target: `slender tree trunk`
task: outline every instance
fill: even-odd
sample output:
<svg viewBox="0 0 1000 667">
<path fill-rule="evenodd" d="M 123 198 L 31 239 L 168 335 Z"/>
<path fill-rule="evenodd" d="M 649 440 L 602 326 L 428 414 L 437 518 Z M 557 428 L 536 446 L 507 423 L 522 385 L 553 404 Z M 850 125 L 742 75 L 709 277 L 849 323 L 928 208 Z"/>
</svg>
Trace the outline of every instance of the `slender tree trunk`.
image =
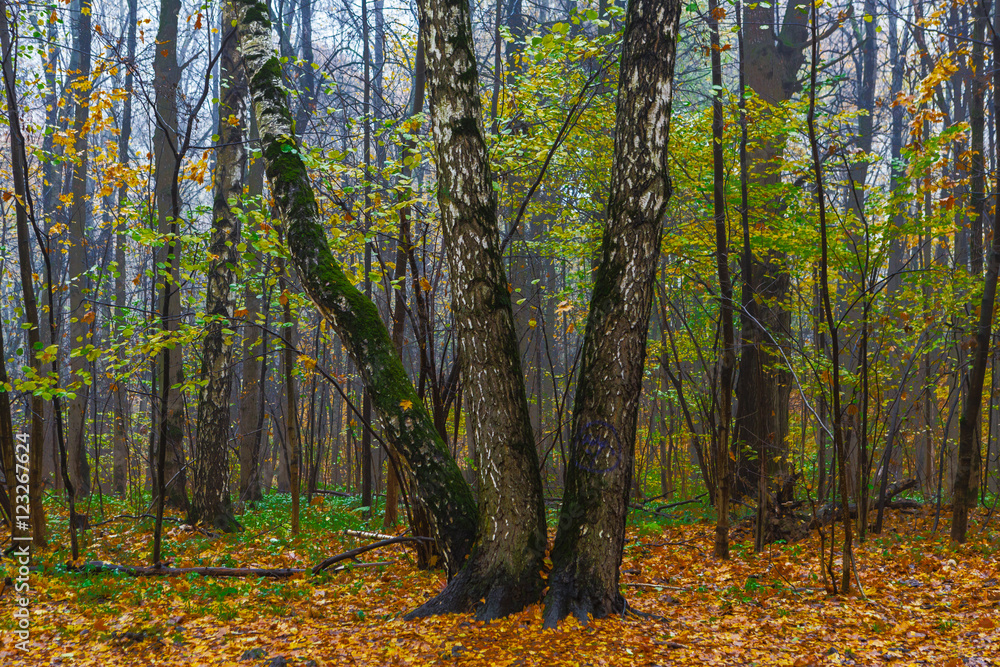
<svg viewBox="0 0 1000 667">
<path fill-rule="evenodd" d="M 181 245 L 179 237 L 180 209 L 176 176 L 179 153 L 177 98 L 181 72 L 177 60 L 177 26 L 181 0 L 161 0 L 160 22 L 157 37 L 157 50 L 154 56 L 156 125 L 154 140 L 156 165 L 155 174 L 155 194 L 159 233 L 171 236 L 158 253 L 158 261 L 165 267 L 158 276 L 162 286 L 159 307 L 162 329 L 166 335 L 175 335 L 180 325 L 180 295 L 179 272 Z M 184 428 L 184 411 L 183 398 L 178 387 L 184 380 L 181 349 L 163 349 L 160 354 L 158 383 L 161 396 L 159 403 L 159 436 L 156 441 L 156 457 L 165 467 L 156 474 L 163 478 L 165 503 L 180 509 L 187 510 L 185 459 L 183 438 Z"/>
<path fill-rule="evenodd" d="M 74 155 L 70 171 L 72 202 L 69 224 L 69 236 L 71 243 L 69 250 L 70 338 L 70 385 L 78 383 L 74 398 L 69 398 L 67 420 L 69 473 L 79 498 L 90 495 L 90 467 L 87 456 L 86 421 L 90 382 L 87 356 L 84 350 L 91 342 L 94 314 L 84 301 L 84 294 L 88 289 L 89 280 L 86 275 L 89 264 L 87 259 L 88 249 L 87 221 L 89 210 L 87 183 L 89 139 L 88 124 L 90 104 L 89 83 L 91 64 L 91 33 L 90 4 L 80 0 L 74 0 L 70 9 L 71 25 L 74 47 L 72 51 L 69 66 L 73 79 L 70 85 L 76 99 L 74 121 L 71 129 L 75 134 Z"/>
<path fill-rule="evenodd" d="M 116 495 L 123 498 L 127 492 L 129 459 L 127 423 L 130 415 L 128 395 L 123 383 L 117 382 L 114 389 L 115 397 L 115 423 L 113 441 L 113 488 Z M 126 168 L 129 163 L 129 147 L 132 131 L 132 99 L 134 80 L 133 62 L 135 57 L 137 32 L 137 0 L 128 0 L 127 31 L 127 56 L 130 64 L 125 68 L 124 88 L 126 92 L 122 108 L 122 119 L 119 138 L 119 163 Z M 116 237 L 115 316 L 118 338 L 125 327 L 126 313 L 126 240 L 123 207 L 128 198 L 128 185 L 123 181 L 118 194 L 118 208 L 119 222 Z"/>
<path fill-rule="evenodd" d="M 0 0 L 0 46 L 4 55 L 2 65 L 11 151 L 11 168 L 15 199 L 14 205 L 18 251 L 19 271 L 27 329 L 26 334 L 28 367 L 36 374 L 42 373 L 37 351 L 40 347 L 40 326 L 32 266 L 29 222 L 34 223 L 34 210 L 29 189 L 26 146 L 20 123 L 19 105 L 16 94 L 13 58 L 7 56 L 13 49 L 7 17 L 7 0 Z M 43 402 L 40 395 L 34 394 L 30 397 L 29 470 L 30 528 L 33 546 L 39 548 L 47 545 L 45 513 L 42 501 L 44 448 L 43 433 Z M 28 532 L 15 526 L 15 537 Z"/>
<path fill-rule="evenodd" d="M 413 476 L 417 494 L 427 503 L 432 532 L 439 545 L 449 574 L 456 574 L 472 547 L 478 515 L 470 489 L 409 380 L 375 305 L 355 288 L 331 254 L 306 168 L 291 130 L 291 119 L 286 92 L 282 86 L 280 61 L 275 54 L 266 4 L 252 0 L 238 1 L 240 43 L 245 62 L 272 193 L 283 224 L 292 258 L 305 290 L 325 318 L 331 323 L 357 366 L 365 384 L 372 388 L 373 406 L 380 417 L 387 440 L 398 458 Z"/>
<path fill-rule="evenodd" d="M 629 492 L 633 470 L 635 429 L 645 356 L 648 321 L 660 248 L 662 219 L 670 193 L 667 151 L 677 33 L 681 6 L 680 0 L 633 0 L 627 10 L 616 112 L 615 144 L 606 227 L 589 311 L 574 405 L 570 462 L 552 558 L 554 564 L 544 617 L 549 628 L 570 613 L 585 623 L 589 615 L 600 617 L 623 611 L 625 603 L 619 589 L 619 569 L 623 553 Z"/>
<path fill-rule="evenodd" d="M 230 533 L 240 527 L 233 514 L 229 485 L 230 400 L 232 388 L 232 340 L 234 333 L 230 328 L 234 310 L 229 287 L 234 281 L 233 269 L 239 260 L 237 249 L 240 236 L 240 222 L 234 210 L 242 194 L 247 159 L 242 128 L 246 90 L 234 26 L 236 14 L 231 3 L 226 1 L 221 12 L 220 99 L 219 103 L 212 235 L 209 244 L 209 262 L 206 293 L 206 314 L 210 319 L 203 343 L 196 446 L 194 454 L 194 484 L 189 519 Z"/>
<path fill-rule="evenodd" d="M 976 505 L 979 485 L 973 483 L 973 470 L 974 458 L 978 444 L 977 432 L 981 408 L 986 367 L 990 355 L 992 326 L 998 277 L 1000 273 L 1000 203 L 995 208 L 991 245 L 987 260 L 987 266 L 980 308 L 979 322 L 975 339 L 974 355 L 967 377 L 968 387 L 960 419 L 958 457 L 954 488 L 953 516 L 951 530 L 951 540 L 954 545 L 964 543 L 966 539 L 969 512 Z M 1000 96 L 996 92 L 1000 83 L 1000 70 L 994 70 L 994 115 L 1000 114 Z M 1000 53 L 1000 36 L 993 32 L 992 45 L 995 61 Z M 997 193 L 1000 193 L 1000 174 L 996 182 Z M 996 156 L 1000 164 L 1000 150 Z"/>
<path fill-rule="evenodd" d="M 832 378 L 833 430 L 837 456 L 841 507 L 844 531 L 844 544 L 842 554 L 842 574 L 841 589 L 844 594 L 851 592 L 852 534 L 846 466 L 846 454 L 841 423 L 840 350 L 838 326 L 831 304 L 828 271 L 828 239 L 826 215 L 826 203 L 819 147 L 815 129 L 815 116 L 817 73 L 819 65 L 819 39 L 816 27 L 816 4 L 811 7 L 811 54 L 809 110 L 807 120 L 809 139 L 811 148 L 819 211 L 821 249 L 820 286 L 827 325 L 830 332 L 832 366 Z"/>
<path fill-rule="evenodd" d="M 716 448 L 714 454 L 717 495 L 715 499 L 717 518 L 714 553 L 717 558 L 729 559 L 729 498 L 732 483 L 729 470 L 729 444 L 733 373 L 735 362 L 733 311 L 733 291 L 729 268 L 729 257 L 724 185 L 723 131 L 724 127 L 721 51 L 717 0 L 709 0 L 710 41 L 713 94 L 713 195 L 716 243 L 716 260 L 720 291 L 720 310 L 722 341 L 719 363 L 719 421 L 715 438 Z"/>
<path fill-rule="evenodd" d="M 262 384 L 267 375 L 267 350 L 266 335 L 256 323 L 261 305 L 258 292 L 266 292 L 265 277 L 262 273 L 259 282 L 256 277 L 247 280 L 245 292 L 245 308 L 247 321 L 244 325 L 242 389 L 240 399 L 239 424 L 237 433 L 240 465 L 240 501 L 251 503 L 261 500 L 260 458 L 263 429 L 263 391 Z M 251 162 L 248 169 L 248 198 L 258 210 L 262 209 L 264 161 L 259 157 Z M 244 256 L 250 263 L 250 270 L 263 271 L 263 266 L 258 252 L 247 252 Z M 250 142 L 256 148 L 259 141 L 254 114 L 250 112 Z M 263 316 L 266 325 L 267 310 Z"/>
</svg>

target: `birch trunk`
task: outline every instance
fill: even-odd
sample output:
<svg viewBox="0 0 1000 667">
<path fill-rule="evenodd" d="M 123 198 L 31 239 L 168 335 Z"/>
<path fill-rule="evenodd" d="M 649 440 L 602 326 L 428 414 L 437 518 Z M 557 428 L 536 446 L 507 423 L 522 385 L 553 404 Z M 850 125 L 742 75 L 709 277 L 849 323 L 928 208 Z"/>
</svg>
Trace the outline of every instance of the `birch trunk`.
<svg viewBox="0 0 1000 667">
<path fill-rule="evenodd" d="M 452 310 L 457 334 L 468 429 L 477 446 L 480 522 L 477 542 L 470 561 L 439 595 L 412 613 L 410 617 L 439 613 L 475 610 L 478 619 L 490 620 L 512 613 L 539 599 L 544 583 L 540 575 L 547 542 L 539 465 L 525 392 L 507 278 L 502 264 L 497 216 L 497 202 L 485 139 L 469 5 L 465 0 L 422 0 L 418 3 L 436 157 L 439 206 L 452 287 Z"/>
<path fill-rule="evenodd" d="M 231 3 L 225 3 L 221 14 L 220 100 L 213 211 L 213 226 L 209 249 L 209 266 L 207 276 L 206 315 L 210 318 L 203 344 L 201 378 L 204 383 L 199 394 L 197 436 L 194 455 L 194 481 L 190 520 L 212 526 L 224 532 L 231 532 L 240 528 L 233 514 L 229 483 L 228 447 L 230 436 L 230 401 L 232 386 L 232 340 L 234 334 L 230 328 L 234 309 L 229 286 L 234 282 L 233 269 L 239 261 L 237 249 L 240 236 L 240 223 L 234 208 L 241 198 L 247 159 L 242 128 L 246 91 L 233 22 L 236 15 Z M 228 122 L 231 117 L 236 119 L 236 123 Z"/>
<path fill-rule="evenodd" d="M 615 146 L 606 226 L 587 323 L 573 413 L 571 443 L 564 495 L 552 558 L 554 564 L 544 616 L 546 626 L 551 627 L 570 613 L 586 623 L 589 615 L 600 617 L 624 611 L 625 602 L 618 587 L 634 458 L 634 439 L 646 348 L 647 328 L 661 241 L 661 225 L 670 193 L 667 154 L 676 42 L 681 5 L 680 0 L 634 0 L 629 4 L 625 27 L 616 112 Z"/>
</svg>

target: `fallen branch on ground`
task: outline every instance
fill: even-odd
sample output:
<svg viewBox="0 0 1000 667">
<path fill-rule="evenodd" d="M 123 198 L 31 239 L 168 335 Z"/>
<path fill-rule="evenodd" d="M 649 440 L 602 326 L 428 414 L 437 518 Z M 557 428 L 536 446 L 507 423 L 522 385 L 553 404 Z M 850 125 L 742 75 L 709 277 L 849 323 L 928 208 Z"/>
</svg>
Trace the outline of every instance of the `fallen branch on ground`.
<svg viewBox="0 0 1000 667">
<path fill-rule="evenodd" d="M 216 577 L 247 577 L 288 578 L 302 574 L 318 574 L 341 561 L 354 559 L 361 554 L 381 547 L 408 542 L 418 542 L 430 538 L 420 538 L 408 536 L 402 536 L 389 539 L 356 548 L 328 558 L 311 568 L 251 568 L 140 566 L 121 565 L 90 560 L 79 567 L 69 567 L 71 571 L 90 573 L 107 572 L 115 572 L 133 576 L 175 576 L 189 574 Z M 369 567 L 392 564 L 394 560 L 389 562 L 361 563 L 334 569 L 339 571 L 348 567 Z"/>
</svg>

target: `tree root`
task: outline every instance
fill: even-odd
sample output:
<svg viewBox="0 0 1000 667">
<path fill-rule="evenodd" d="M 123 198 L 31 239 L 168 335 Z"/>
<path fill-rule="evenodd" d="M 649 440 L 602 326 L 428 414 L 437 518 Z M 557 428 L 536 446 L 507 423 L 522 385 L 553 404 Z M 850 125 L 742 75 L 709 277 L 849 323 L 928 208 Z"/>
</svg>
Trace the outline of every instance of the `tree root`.
<svg viewBox="0 0 1000 667">
<path fill-rule="evenodd" d="M 519 611 L 528 605 L 540 601 L 543 582 L 536 568 L 530 568 L 515 577 L 499 574 L 486 567 L 473 556 L 469 563 L 449 582 L 441 592 L 405 616 L 406 621 L 439 614 L 472 612 L 477 620 L 489 622 Z"/>
</svg>

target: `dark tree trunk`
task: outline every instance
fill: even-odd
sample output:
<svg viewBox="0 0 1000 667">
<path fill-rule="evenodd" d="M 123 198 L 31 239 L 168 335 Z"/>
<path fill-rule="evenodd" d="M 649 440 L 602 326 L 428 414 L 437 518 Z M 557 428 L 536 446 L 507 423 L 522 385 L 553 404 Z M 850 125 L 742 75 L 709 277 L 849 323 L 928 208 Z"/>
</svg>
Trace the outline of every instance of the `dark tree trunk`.
<svg viewBox="0 0 1000 667">
<path fill-rule="evenodd" d="M 711 62 L 713 93 L 713 196 L 716 243 L 716 261 L 720 291 L 720 311 L 722 342 L 719 361 L 719 420 L 715 437 L 714 459 L 717 521 L 714 548 L 714 557 L 729 559 L 729 506 L 731 486 L 729 448 L 733 373 L 735 364 L 733 309 L 733 290 L 729 267 L 729 249 L 726 216 L 723 143 L 724 124 L 722 75 L 719 24 L 716 0 L 709 0 L 709 7 Z"/>
<path fill-rule="evenodd" d="M 245 291 L 246 320 L 244 324 L 242 389 L 240 399 L 238 438 L 240 469 L 240 500 L 249 503 L 261 500 L 260 457 L 264 418 L 262 381 L 267 377 L 267 340 L 257 323 L 261 302 L 257 292 L 265 290 L 264 278 L 259 281 L 255 278 L 248 279 Z M 258 157 L 248 167 L 248 194 L 253 207 L 260 207 L 263 189 L 264 161 Z M 253 270 L 261 271 L 263 267 L 257 251 L 245 254 Z M 260 143 L 256 130 L 256 120 L 250 112 L 250 141 L 255 145 Z M 261 318 L 266 328 L 267 312 L 266 308 Z"/>
<path fill-rule="evenodd" d="M 951 539 L 953 544 L 965 543 L 969 512 L 977 503 L 978 483 L 973 484 L 974 460 L 978 447 L 978 426 L 981 409 L 986 366 L 990 355 L 992 326 L 998 277 L 1000 273 L 1000 206 L 996 206 L 992 232 L 992 241 L 988 258 L 978 326 L 975 340 L 974 357 L 967 376 L 968 388 L 960 418 L 958 456 L 954 487 L 953 517 L 951 529 Z M 1000 35 L 994 32 L 992 38 L 994 61 L 1000 56 Z M 994 69 L 994 90 L 1000 90 L 1000 69 Z M 994 92 L 994 115 L 1000 114 L 1000 96 Z M 997 192 L 1000 193 L 1000 174 L 997 180 Z M 1000 150 L 996 156 L 1000 161 Z M 1000 147 L 1000 140 L 995 144 Z"/>
<path fill-rule="evenodd" d="M 201 522 L 224 532 L 235 531 L 240 527 L 233 514 L 229 483 L 229 444 L 231 428 L 230 401 L 232 386 L 232 332 L 230 328 L 233 311 L 230 287 L 234 280 L 233 269 L 239 261 L 237 249 L 240 236 L 240 222 L 233 208 L 241 197 L 246 169 L 246 153 L 242 128 L 246 93 L 245 84 L 233 22 L 236 16 L 231 4 L 223 4 L 221 15 L 220 99 L 219 103 L 212 233 L 209 245 L 209 265 L 207 273 L 206 314 L 208 318 L 202 351 L 201 380 L 203 384 L 199 393 L 197 435 L 194 453 L 194 484 L 189 518 L 192 523 Z M 236 124 L 229 122 L 229 117 L 236 117 Z"/>
<path fill-rule="evenodd" d="M 157 49 L 154 57 L 156 124 L 153 141 L 156 161 L 155 180 L 155 194 L 159 233 L 172 235 L 158 253 L 158 260 L 165 267 L 158 276 L 163 286 L 159 306 L 161 325 L 165 335 L 173 336 L 179 330 L 180 318 L 179 274 L 181 245 L 179 238 L 180 208 L 177 178 L 179 151 L 177 127 L 177 96 L 181 72 L 177 60 L 177 26 L 181 0 L 161 0 L 160 22 L 157 37 Z M 187 510 L 185 459 L 183 442 L 184 422 L 183 396 L 175 386 L 184 381 L 181 349 L 165 349 L 160 352 L 158 380 L 160 399 L 156 405 L 159 412 L 159 436 L 155 442 L 157 460 L 163 463 L 163 469 L 156 472 L 165 486 L 165 503 L 180 509 Z"/>
<path fill-rule="evenodd" d="M 634 0 L 628 5 L 616 112 L 615 145 L 607 222 L 589 312 L 573 411 L 573 428 L 563 503 L 552 557 L 554 564 L 545 611 L 545 624 L 550 627 L 570 613 L 585 623 L 589 614 L 598 617 L 623 611 L 625 602 L 619 591 L 619 568 L 622 558 L 633 463 L 635 430 L 646 348 L 647 327 L 660 246 L 662 217 L 670 194 L 667 149 L 673 82 L 675 48 L 681 7 L 679 0 Z"/>
<path fill-rule="evenodd" d="M 2 58 L 2 65 L 11 151 L 11 169 L 15 197 L 15 217 L 18 251 L 19 271 L 27 329 L 26 334 L 28 365 L 36 375 L 41 373 L 41 367 L 38 357 L 40 342 L 40 328 L 32 265 L 29 220 L 32 224 L 34 212 L 29 189 L 26 146 L 20 123 L 19 107 L 15 89 L 15 75 L 11 58 Z M 43 503 L 43 402 L 40 395 L 34 393 L 29 401 L 31 425 L 29 435 L 29 475 L 30 519 L 32 543 L 35 547 L 43 547 L 47 545 L 45 515 Z M 12 47 L 7 15 L 7 1 L 0 0 L 0 46 L 6 55 Z M 22 536 L 27 532 L 18 528 L 13 535 Z"/>
<path fill-rule="evenodd" d="M 69 233 L 71 244 L 69 249 L 70 343 L 74 353 L 70 355 L 70 385 L 76 385 L 75 397 L 68 400 L 67 415 L 69 472 L 78 498 L 84 498 L 90 494 L 90 467 L 87 456 L 86 421 L 90 384 L 84 380 L 89 365 L 84 348 L 89 344 L 93 329 L 94 313 L 87 308 L 84 297 L 89 281 L 86 273 L 89 266 L 87 259 L 87 222 L 90 205 L 87 193 L 87 185 L 89 133 L 87 129 L 90 105 L 88 86 L 73 86 L 76 100 L 72 129 L 75 133 L 74 151 L 75 159 L 70 170 L 72 205 L 69 221 Z M 89 6 L 84 8 L 82 0 L 75 0 L 71 6 L 71 29 L 74 44 L 69 65 L 74 84 L 89 81 L 91 65 L 91 24 Z"/>
<path fill-rule="evenodd" d="M 469 562 L 439 595 L 412 613 L 410 617 L 475 609 L 478 618 L 488 620 L 512 613 L 539 599 L 544 583 L 541 577 L 546 540 L 541 480 L 526 396 L 506 274 L 502 264 L 497 216 L 497 203 L 485 140 L 469 9 L 466 0 L 422 0 L 418 2 L 438 171 L 438 200 L 452 287 L 452 311 L 457 333 L 468 430 L 478 446 L 480 524 L 477 542 Z"/>
<path fill-rule="evenodd" d="M 293 135 L 287 95 L 282 85 L 280 60 L 275 54 L 266 4 L 251 0 L 238 1 L 240 39 L 272 193 L 285 230 L 292 258 L 305 290 L 323 316 L 331 323 L 357 366 L 365 384 L 372 388 L 373 405 L 381 420 L 385 436 L 394 453 L 414 481 L 416 492 L 427 504 L 431 530 L 440 547 L 449 575 L 457 573 L 473 545 L 478 515 L 472 493 L 409 380 L 375 305 L 355 288 L 331 254 L 306 168 Z"/>
<path fill-rule="evenodd" d="M 755 294 L 743 293 L 741 315 L 741 352 L 736 389 L 737 402 L 734 426 L 733 448 L 737 459 L 734 474 L 734 493 L 740 496 L 756 493 L 760 485 L 761 460 L 768 475 L 777 471 L 787 429 L 790 376 L 777 346 L 789 332 L 790 316 L 782 305 L 788 293 L 789 279 L 782 254 L 770 250 L 760 259 L 752 258 L 750 272 L 743 284 L 756 286 Z M 804 51 L 808 39 L 807 17 L 802 5 L 788 3 L 780 31 L 771 28 L 775 18 L 774 9 L 764 3 L 745 10 L 746 37 L 745 82 L 766 104 L 777 105 L 788 100 L 801 89 L 798 73 L 805 60 Z M 775 183 L 779 175 L 772 166 L 782 158 L 784 145 L 781 139 L 765 143 L 750 153 L 756 184 L 765 185 Z M 780 202 L 772 202 L 760 215 L 761 219 L 780 218 Z"/>
<path fill-rule="evenodd" d="M 127 424 L 130 412 L 126 388 L 119 382 L 114 386 L 115 418 L 113 445 L 113 489 L 115 494 L 123 498 L 126 494 L 129 472 L 129 458 Z M 115 315 L 115 325 L 119 333 L 124 327 L 126 316 L 126 261 L 124 222 L 119 222 L 116 238 Z M 131 63 L 125 70 L 124 89 L 126 93 L 122 108 L 122 119 L 119 138 L 119 163 L 123 166 L 129 165 L 129 147 L 132 131 L 132 96 L 134 81 L 134 72 Z M 127 27 L 127 56 L 130 63 L 134 60 L 137 40 L 137 0 L 128 0 Z M 128 197 L 128 186 L 124 182 L 119 189 L 118 197 L 119 215 Z"/>
</svg>

